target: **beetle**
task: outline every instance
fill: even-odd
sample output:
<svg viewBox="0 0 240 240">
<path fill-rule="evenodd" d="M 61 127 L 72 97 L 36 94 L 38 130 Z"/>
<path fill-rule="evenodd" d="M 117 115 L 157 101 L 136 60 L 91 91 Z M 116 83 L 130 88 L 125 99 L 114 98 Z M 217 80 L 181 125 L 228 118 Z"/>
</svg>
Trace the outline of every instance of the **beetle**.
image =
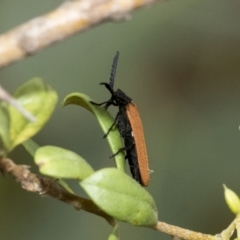
<svg viewBox="0 0 240 240">
<path fill-rule="evenodd" d="M 114 122 L 108 130 L 104 137 L 106 137 L 116 124 L 123 139 L 125 147 L 120 149 L 111 157 L 113 157 L 122 151 L 126 151 L 125 159 L 127 159 L 130 167 L 130 171 L 134 179 L 138 182 L 143 186 L 147 186 L 149 182 L 150 178 L 147 153 L 146 148 L 144 137 L 143 129 L 141 120 L 137 106 L 133 103 L 131 98 L 127 96 L 124 92 L 119 89 L 118 88 L 115 92 L 113 88 L 119 56 L 118 50 L 113 60 L 109 83 L 103 82 L 99 84 L 104 86 L 108 89 L 111 94 L 111 98 L 107 101 L 100 103 L 91 102 L 92 104 L 100 106 L 105 104 L 105 110 L 111 105 L 116 106 L 120 109 L 119 110 L 114 120 Z"/>
</svg>

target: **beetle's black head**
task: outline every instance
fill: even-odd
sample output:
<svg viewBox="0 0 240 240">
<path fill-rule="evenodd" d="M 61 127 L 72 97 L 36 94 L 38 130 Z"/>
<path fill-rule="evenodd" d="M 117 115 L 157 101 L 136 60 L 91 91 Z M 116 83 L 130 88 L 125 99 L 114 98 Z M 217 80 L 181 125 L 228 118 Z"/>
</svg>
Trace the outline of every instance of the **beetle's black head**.
<svg viewBox="0 0 240 240">
<path fill-rule="evenodd" d="M 124 92 L 119 89 L 118 89 L 114 92 L 113 96 L 114 100 L 116 104 L 116 105 L 121 106 L 125 106 L 130 103 L 131 103 L 132 99 L 125 94 Z"/>
<path fill-rule="evenodd" d="M 105 83 L 100 83 L 100 84 L 105 86 L 108 89 L 112 96 L 111 97 L 109 100 L 101 104 L 105 104 L 105 109 L 106 109 L 111 105 L 122 107 L 124 107 L 128 104 L 132 102 L 132 99 L 125 94 L 124 92 L 119 89 L 118 88 L 115 92 L 113 89 L 110 85 L 111 84 Z"/>
<path fill-rule="evenodd" d="M 122 107 L 124 107 L 128 104 L 131 103 L 132 99 L 119 89 L 118 88 L 115 92 L 114 89 L 114 83 L 116 72 L 119 55 L 119 52 L 117 51 L 115 56 L 113 60 L 111 72 L 110 77 L 110 81 L 109 83 L 103 82 L 99 84 L 102 85 L 103 85 L 108 89 L 112 96 L 111 97 L 109 100 L 102 103 L 98 103 L 90 102 L 92 103 L 99 106 L 105 104 L 105 109 L 109 109 L 107 108 L 111 105 Z"/>
</svg>

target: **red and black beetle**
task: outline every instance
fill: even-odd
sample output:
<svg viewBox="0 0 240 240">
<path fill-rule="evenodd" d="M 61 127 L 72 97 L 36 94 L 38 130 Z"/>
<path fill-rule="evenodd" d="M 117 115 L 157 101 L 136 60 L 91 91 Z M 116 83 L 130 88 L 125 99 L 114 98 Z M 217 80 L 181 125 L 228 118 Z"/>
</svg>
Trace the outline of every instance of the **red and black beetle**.
<svg viewBox="0 0 240 240">
<path fill-rule="evenodd" d="M 117 52 L 113 60 L 110 78 L 110 83 L 101 82 L 100 84 L 105 86 L 110 92 L 112 96 L 109 100 L 101 103 L 92 103 L 99 106 L 105 104 L 105 110 L 111 105 L 118 106 L 119 110 L 115 118 L 114 122 L 107 132 L 104 137 L 106 137 L 116 124 L 124 141 L 125 147 L 121 149 L 112 156 L 114 156 L 121 151 L 126 151 L 126 155 L 125 157 L 128 161 L 133 178 L 143 186 L 147 186 L 149 182 L 150 178 L 150 173 L 148 164 L 148 160 L 143 130 L 141 119 L 136 104 L 132 103 L 132 99 L 119 89 L 114 92 L 113 86 L 116 73 L 117 64 L 119 56 L 119 52 Z"/>
</svg>

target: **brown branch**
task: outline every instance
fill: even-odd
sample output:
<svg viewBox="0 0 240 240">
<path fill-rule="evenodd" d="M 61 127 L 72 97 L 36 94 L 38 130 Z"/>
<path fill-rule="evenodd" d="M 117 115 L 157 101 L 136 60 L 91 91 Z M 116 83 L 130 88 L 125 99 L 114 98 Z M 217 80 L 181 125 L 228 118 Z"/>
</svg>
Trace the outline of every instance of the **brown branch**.
<svg viewBox="0 0 240 240">
<path fill-rule="evenodd" d="M 185 229 L 172 225 L 162 222 L 158 222 L 157 226 L 154 229 L 161 232 L 165 233 L 169 235 L 177 237 L 181 239 L 190 240 L 215 240 L 219 237 L 216 235 L 216 236 L 200 233 Z"/>
<path fill-rule="evenodd" d="M 7 158 L 2 158 L 0 161 L 0 171 L 3 173 L 8 173 L 12 175 L 16 180 L 16 181 L 20 183 L 23 189 L 32 192 L 36 192 L 42 195 L 46 194 L 54 198 L 71 205 L 78 210 L 84 210 L 90 213 L 92 213 L 102 217 L 106 219 L 108 223 L 114 226 L 116 224 L 115 220 L 100 209 L 94 204 L 91 200 L 80 197 L 68 192 L 60 185 L 59 185 L 57 180 L 45 177 L 39 176 L 30 172 L 29 167 L 25 165 L 17 165 L 11 160 Z"/>
<path fill-rule="evenodd" d="M 25 57 L 35 53 L 40 50 L 54 43 L 64 39 L 72 35 L 85 30 L 98 24 L 108 21 L 113 21 L 126 19 L 126 18 L 130 12 L 136 9 L 158 1 L 164 2 L 166 0 L 76 0 L 72 1 L 66 2 L 53 11 L 45 15 L 36 18 L 0 36 L 0 67 L 8 65 Z"/>
<path fill-rule="evenodd" d="M 3 174 L 8 173 L 12 175 L 21 185 L 23 189 L 32 192 L 36 192 L 42 195 L 48 195 L 65 203 L 72 205 L 75 209 L 80 210 L 84 210 L 102 217 L 110 224 L 113 226 L 117 225 L 115 219 L 108 215 L 95 205 L 91 200 L 80 197 L 73 194 L 69 192 L 60 185 L 57 180 L 50 178 L 39 176 L 30 172 L 29 166 L 23 165 L 17 165 L 11 160 L 7 158 L 2 157 L 0 160 L 0 170 Z M 185 229 L 172 225 L 162 222 L 158 222 L 155 227 L 148 227 L 150 228 L 167 234 L 173 236 L 174 240 L 184 239 L 187 240 L 218 240 L 229 239 L 233 232 L 235 228 L 239 225 L 240 220 L 240 213 L 231 224 L 228 228 L 221 233 L 214 236 L 212 235 L 200 233 Z M 3 156 L 4 154 L 0 152 L 0 156 Z"/>
</svg>

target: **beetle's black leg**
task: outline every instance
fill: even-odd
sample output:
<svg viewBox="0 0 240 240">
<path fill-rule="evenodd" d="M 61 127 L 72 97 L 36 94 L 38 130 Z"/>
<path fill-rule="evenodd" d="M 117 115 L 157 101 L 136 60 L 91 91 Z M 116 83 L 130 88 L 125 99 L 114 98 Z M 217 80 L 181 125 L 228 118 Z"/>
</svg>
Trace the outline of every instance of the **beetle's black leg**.
<svg viewBox="0 0 240 240">
<path fill-rule="evenodd" d="M 101 102 L 103 103 L 97 103 L 92 101 L 88 101 L 92 104 L 98 106 L 100 106 L 109 102 L 110 101 Z"/>
<path fill-rule="evenodd" d="M 119 154 L 121 152 L 132 149 L 134 146 L 134 144 L 133 144 L 130 146 L 126 147 L 126 146 L 122 148 L 120 148 L 117 152 L 110 156 L 110 158 L 112 158 Z M 129 157 L 126 155 L 125 158 L 126 159 Z"/>
<path fill-rule="evenodd" d="M 113 123 L 110 127 L 107 132 L 104 136 L 103 138 L 106 138 L 110 132 L 116 124 L 117 123 L 119 119 L 120 113 L 118 112 L 115 118 Z"/>
<path fill-rule="evenodd" d="M 110 158 L 113 158 L 121 152 L 125 151 L 126 149 L 126 147 L 122 147 L 124 148 L 120 148 L 117 152 L 110 156 Z M 125 158 L 126 160 L 126 157 Z"/>
<path fill-rule="evenodd" d="M 102 82 L 101 81 L 100 85 L 104 85 L 109 91 L 112 95 L 114 95 L 114 91 L 113 88 L 108 84 L 110 83 Z"/>
</svg>

